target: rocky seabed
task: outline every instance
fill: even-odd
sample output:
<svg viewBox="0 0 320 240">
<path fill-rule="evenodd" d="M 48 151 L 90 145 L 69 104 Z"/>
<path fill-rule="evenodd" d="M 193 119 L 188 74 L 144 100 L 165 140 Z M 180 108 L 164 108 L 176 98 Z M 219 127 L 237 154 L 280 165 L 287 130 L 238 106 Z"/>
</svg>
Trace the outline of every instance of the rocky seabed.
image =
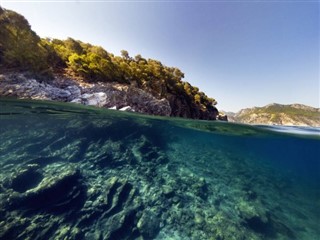
<svg viewBox="0 0 320 240">
<path fill-rule="evenodd" d="M 2 122 L 0 150 L 0 239 L 86 239 L 90 240 L 113 239 L 199 240 L 216 239 L 313 239 L 317 234 L 317 214 L 308 198 L 300 198 L 295 188 L 295 184 L 277 173 L 261 162 L 235 155 L 219 146 L 202 139 L 199 132 L 175 128 L 160 121 L 150 121 L 146 119 L 106 118 L 95 115 L 66 116 L 64 111 L 60 115 L 56 113 L 49 115 L 25 115 L 23 123 L 18 118 L 12 119 L 12 115 L 2 115 Z"/>
</svg>

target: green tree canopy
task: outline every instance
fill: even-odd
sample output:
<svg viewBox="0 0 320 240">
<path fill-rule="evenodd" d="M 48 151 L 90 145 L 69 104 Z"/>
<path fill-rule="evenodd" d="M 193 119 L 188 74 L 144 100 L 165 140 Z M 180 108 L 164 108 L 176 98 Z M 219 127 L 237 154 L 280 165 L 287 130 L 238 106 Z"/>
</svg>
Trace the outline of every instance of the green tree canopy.
<svg viewBox="0 0 320 240">
<path fill-rule="evenodd" d="M 27 70 L 39 73 L 50 69 L 54 72 L 59 72 L 63 71 L 73 76 L 77 76 L 85 81 L 98 82 L 116 82 L 128 84 L 134 83 L 139 87 L 159 98 L 170 98 L 170 96 L 177 96 L 183 98 L 191 105 L 198 106 L 202 109 L 212 108 L 217 102 L 213 99 L 208 97 L 196 87 L 187 82 L 183 81 L 185 75 L 179 68 L 166 66 L 157 60 L 144 58 L 139 54 L 131 58 L 127 50 L 121 50 L 121 56 L 116 56 L 99 46 L 95 46 L 70 38 L 63 40 L 46 38 L 42 39 L 32 30 L 27 20 L 22 16 L 14 12 L 0 8 L 0 67 L 5 68 L 14 68 L 22 70 Z"/>
<path fill-rule="evenodd" d="M 27 20 L 21 15 L 9 10 L 0 9 L 0 50 L 1 54 L 0 63 L 2 67 L 11 68 L 18 68 L 35 72 L 44 71 L 48 69 L 48 65 L 46 59 L 46 51 L 41 44 L 41 39 L 32 31 L 30 26 Z"/>
</svg>

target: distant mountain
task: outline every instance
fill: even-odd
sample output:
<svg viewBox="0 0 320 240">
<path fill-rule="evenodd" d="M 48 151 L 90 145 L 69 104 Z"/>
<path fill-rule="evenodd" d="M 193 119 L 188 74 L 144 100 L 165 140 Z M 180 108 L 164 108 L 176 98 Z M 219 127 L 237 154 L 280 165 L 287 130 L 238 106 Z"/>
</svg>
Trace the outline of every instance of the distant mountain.
<svg viewBox="0 0 320 240">
<path fill-rule="evenodd" d="M 243 109 L 233 115 L 228 116 L 228 120 L 236 122 L 252 124 L 258 124 L 281 125 L 309 126 L 320 127 L 320 109 L 300 104 L 295 104 L 285 105 L 273 103 L 262 107 L 256 107 Z"/>
</svg>

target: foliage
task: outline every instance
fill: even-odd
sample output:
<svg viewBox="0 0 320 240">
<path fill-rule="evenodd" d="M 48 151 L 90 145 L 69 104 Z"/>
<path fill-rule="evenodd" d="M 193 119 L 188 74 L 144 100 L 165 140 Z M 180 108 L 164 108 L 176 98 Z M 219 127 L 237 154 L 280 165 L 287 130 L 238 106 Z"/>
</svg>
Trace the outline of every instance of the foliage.
<svg viewBox="0 0 320 240">
<path fill-rule="evenodd" d="M 212 108 L 217 102 L 213 99 L 208 97 L 196 87 L 182 80 L 185 74 L 178 68 L 165 66 L 159 61 L 152 59 L 145 59 L 139 54 L 132 58 L 126 50 L 121 50 L 121 56 L 116 56 L 108 52 L 101 47 L 85 43 L 69 38 L 65 40 L 51 39 L 47 38 L 41 39 L 32 31 L 30 25 L 24 17 L 12 11 L 0 9 L 0 67 L 5 68 L 14 68 L 24 70 L 30 70 L 39 73 L 51 69 L 53 73 L 64 71 L 81 78 L 86 81 L 97 82 L 116 82 L 136 85 L 141 88 L 151 93 L 158 98 L 170 98 L 171 95 L 180 96 L 185 99 L 189 104 L 198 106 L 202 109 Z"/>
<path fill-rule="evenodd" d="M 46 56 L 47 52 L 41 44 L 41 39 L 32 31 L 28 22 L 24 17 L 12 11 L 0 9 L 0 66 L 7 68 L 18 68 L 22 70 L 28 70 L 34 72 L 41 73 L 48 70 L 48 65 L 46 60 Z"/>
<path fill-rule="evenodd" d="M 253 115 L 262 116 L 268 117 L 272 122 L 278 122 L 285 116 L 292 119 L 298 120 L 303 118 L 308 119 L 314 121 L 318 121 L 320 117 L 320 113 L 319 109 L 314 108 L 302 105 L 286 105 L 276 104 L 272 104 L 264 107 L 256 107 L 244 112 L 236 117 L 240 120 L 251 119 L 249 118 Z"/>
</svg>

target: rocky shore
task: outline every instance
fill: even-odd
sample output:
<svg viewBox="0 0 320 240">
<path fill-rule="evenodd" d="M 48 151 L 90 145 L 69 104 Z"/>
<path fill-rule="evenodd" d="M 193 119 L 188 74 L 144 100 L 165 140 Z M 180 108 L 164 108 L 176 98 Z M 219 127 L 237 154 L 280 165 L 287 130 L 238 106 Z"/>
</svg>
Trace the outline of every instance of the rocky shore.
<svg viewBox="0 0 320 240">
<path fill-rule="evenodd" d="M 94 106 L 141 113 L 152 115 L 166 116 L 170 116 L 172 110 L 168 100 L 164 99 L 158 99 L 146 92 L 138 88 L 133 86 L 115 83 L 98 83 L 92 84 L 78 81 L 68 78 L 55 76 L 55 78 L 51 80 L 41 81 L 27 77 L 23 74 L 0 74 L 0 96 L 7 97 L 15 97 L 21 99 L 28 99 L 51 100 L 56 101 L 77 103 Z"/>
</svg>

